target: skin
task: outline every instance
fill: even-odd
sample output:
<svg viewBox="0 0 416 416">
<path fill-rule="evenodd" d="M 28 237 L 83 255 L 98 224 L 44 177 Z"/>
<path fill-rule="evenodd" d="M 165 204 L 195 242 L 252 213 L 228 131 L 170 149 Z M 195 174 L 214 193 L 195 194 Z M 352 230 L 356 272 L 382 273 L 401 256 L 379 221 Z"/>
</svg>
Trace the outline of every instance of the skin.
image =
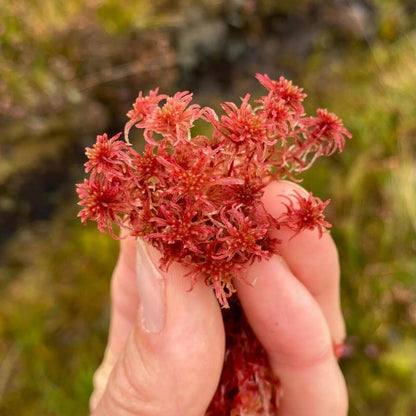
<svg viewBox="0 0 416 416">
<path fill-rule="evenodd" d="M 189 292 L 189 279 L 182 277 L 188 272 L 178 264 L 172 266 L 166 279 L 166 322 L 161 332 L 149 333 L 143 328 L 140 316 L 140 303 L 135 274 L 135 242 L 129 238 L 121 240 L 121 251 L 112 279 L 112 308 L 109 340 L 104 359 L 94 378 L 95 390 L 91 399 L 92 416 L 130 416 L 134 415 L 147 416 L 170 415 L 203 416 L 214 394 L 219 380 L 224 354 L 224 330 L 219 306 L 211 290 L 200 282 Z M 275 233 L 282 242 L 280 249 L 282 255 L 250 266 L 248 279 L 256 282 L 254 287 L 237 281 L 235 286 L 250 325 L 267 352 L 272 370 L 280 378 L 283 394 L 280 398 L 278 416 L 346 416 L 349 409 L 345 382 L 333 353 L 332 344 L 343 342 L 345 335 L 345 326 L 340 307 L 339 290 L 340 273 L 337 250 L 329 232 L 319 238 L 317 231 L 305 231 L 292 239 L 293 231 L 282 229 Z M 302 187 L 285 181 L 271 183 L 266 189 L 264 202 L 269 212 L 276 216 L 284 211 L 282 195 L 289 195 L 295 189 L 308 195 Z M 157 265 L 158 254 L 151 248 L 150 256 Z"/>
</svg>

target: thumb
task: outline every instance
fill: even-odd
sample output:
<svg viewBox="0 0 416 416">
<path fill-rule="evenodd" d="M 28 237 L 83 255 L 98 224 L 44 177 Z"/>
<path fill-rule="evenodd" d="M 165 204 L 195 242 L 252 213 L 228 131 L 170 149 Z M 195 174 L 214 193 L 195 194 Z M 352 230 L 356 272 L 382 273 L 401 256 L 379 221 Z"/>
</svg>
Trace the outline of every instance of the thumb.
<svg viewBox="0 0 416 416">
<path fill-rule="evenodd" d="M 225 339 L 220 309 L 212 291 L 199 281 L 191 291 L 187 291 L 190 281 L 183 276 L 187 272 L 180 264 L 173 264 L 167 273 L 161 273 L 157 267 L 158 252 L 139 241 L 137 251 L 137 263 L 140 304 L 137 318 L 133 329 L 110 375 L 103 396 L 93 411 L 92 416 L 116 415 L 120 416 L 135 415 L 148 416 L 185 414 L 191 416 L 200 416 L 204 414 L 216 390 L 220 377 L 224 355 Z"/>
</svg>

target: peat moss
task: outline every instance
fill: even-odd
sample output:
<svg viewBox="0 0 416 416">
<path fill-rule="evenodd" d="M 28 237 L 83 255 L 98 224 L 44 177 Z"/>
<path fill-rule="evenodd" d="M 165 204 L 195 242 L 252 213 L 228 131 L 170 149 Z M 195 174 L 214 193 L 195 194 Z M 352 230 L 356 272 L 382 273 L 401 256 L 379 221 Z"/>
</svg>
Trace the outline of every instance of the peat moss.
<svg viewBox="0 0 416 416">
<path fill-rule="evenodd" d="M 341 363 L 349 386 L 351 415 L 404 416 L 415 413 L 414 330 L 416 318 L 414 282 L 415 228 L 415 100 L 414 67 L 415 37 L 410 18 L 413 2 L 403 0 L 373 1 L 375 16 L 372 35 L 347 37 L 332 32 L 323 19 L 311 20 L 310 5 L 317 12 L 322 2 L 299 1 L 292 7 L 276 9 L 264 7 L 251 26 L 244 11 L 219 1 L 204 17 L 208 2 L 200 1 L 191 11 L 184 2 L 172 2 L 172 15 L 161 0 L 137 19 L 142 2 L 130 2 L 122 8 L 116 1 L 105 1 L 98 12 L 92 2 L 59 2 L 51 0 L 47 6 L 48 20 L 37 7 L 18 1 L 0 11 L 4 23 L 0 64 L 0 123 L 3 132 L 0 141 L 0 211 L 17 212 L 17 226 L 6 228 L 8 245 L 1 248 L 0 280 L 0 414 L 25 416 L 86 414 L 91 387 L 91 377 L 103 354 L 107 333 L 109 310 L 109 280 L 117 253 L 117 243 L 91 226 L 82 227 L 75 217 L 77 210 L 72 184 L 82 176 L 81 148 L 92 143 L 96 133 L 115 133 L 123 123 L 124 116 L 139 89 L 149 89 L 160 83 L 164 89 L 175 89 L 177 83 L 195 86 L 201 102 L 220 101 L 241 91 L 255 72 L 290 76 L 309 93 L 307 105 L 325 107 L 339 115 L 354 136 L 340 157 L 318 161 L 302 183 L 324 199 L 332 198 L 328 213 L 342 261 L 342 297 L 349 335 L 350 356 Z M 200 13 L 201 19 L 222 19 L 227 29 L 223 56 L 215 56 L 215 66 L 207 65 L 209 55 L 190 72 L 175 59 L 179 30 L 185 31 L 190 14 Z M 54 187 L 38 194 L 37 198 L 52 200 L 46 217 L 26 216 L 23 205 L 34 206 L 14 185 L 42 171 L 44 164 L 62 163 L 63 176 L 57 175 Z M 294 13 L 315 25 L 307 44 L 296 46 L 304 55 L 288 59 L 296 64 L 284 64 L 293 44 L 272 29 Z M 238 43 L 240 53 L 230 54 L 230 48 Z M 233 26 L 239 18 L 244 24 L 240 27 Z M 57 196 L 57 189 L 71 189 Z M 72 155 L 61 159 L 63 152 Z"/>
</svg>

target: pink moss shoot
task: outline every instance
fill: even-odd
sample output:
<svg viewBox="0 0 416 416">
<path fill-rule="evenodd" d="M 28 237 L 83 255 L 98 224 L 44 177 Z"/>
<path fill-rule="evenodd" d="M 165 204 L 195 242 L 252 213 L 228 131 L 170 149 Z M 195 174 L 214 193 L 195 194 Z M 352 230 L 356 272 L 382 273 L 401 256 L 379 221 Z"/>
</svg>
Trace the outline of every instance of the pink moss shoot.
<svg viewBox="0 0 416 416">
<path fill-rule="evenodd" d="M 124 141 L 120 139 L 120 133 L 110 139 L 106 134 L 99 135 L 93 147 L 85 149 L 88 160 L 84 170 L 90 176 L 77 186 L 81 209 L 79 216 L 84 224 L 89 220 L 96 221 L 99 230 L 117 238 L 112 226 L 121 227 L 131 236 L 143 239 L 161 252 L 161 269 L 167 270 L 172 262 L 183 263 L 189 270 L 190 290 L 198 279 L 203 279 L 213 290 L 222 307 L 228 309 L 230 298 L 235 291 L 233 281 L 237 279 L 245 280 L 245 268 L 256 260 L 268 260 L 272 255 L 279 254 L 279 242 L 271 233 L 283 226 L 292 230 L 295 236 L 303 230 L 317 229 L 320 235 L 330 226 L 322 214 L 329 201 L 324 202 L 311 194 L 304 196 L 296 192 L 284 198 L 285 213 L 274 219 L 262 203 L 264 188 L 272 181 L 278 179 L 295 179 L 321 156 L 329 156 L 344 149 L 345 139 L 351 137 L 339 118 L 323 109 L 318 109 L 316 117 L 307 117 L 302 103 L 306 96 L 301 89 L 282 77 L 277 82 L 266 75 L 257 74 L 256 78 L 267 90 L 266 94 L 253 102 L 247 93 L 238 105 L 229 101 L 222 104 L 223 114 L 218 116 L 213 109 L 192 104 L 192 94 L 186 91 L 167 96 L 156 89 L 145 96 L 140 92 L 128 115 L 124 131 Z M 236 332 L 234 324 L 227 334 L 230 345 L 241 345 L 243 337 L 248 337 L 245 350 L 233 353 L 232 364 L 226 361 L 224 371 L 229 372 L 230 365 L 243 379 L 233 379 L 232 391 L 223 388 L 221 398 L 217 393 L 212 415 L 260 415 L 273 414 L 271 400 L 270 386 L 277 383 L 271 377 L 265 357 L 260 353 L 261 347 L 247 328 Z M 141 129 L 146 143 L 143 155 L 134 150 L 129 141 L 129 133 L 134 128 Z M 193 135 L 192 128 L 198 119 L 213 126 L 211 136 Z M 240 372 L 244 361 L 245 371 Z"/>
</svg>

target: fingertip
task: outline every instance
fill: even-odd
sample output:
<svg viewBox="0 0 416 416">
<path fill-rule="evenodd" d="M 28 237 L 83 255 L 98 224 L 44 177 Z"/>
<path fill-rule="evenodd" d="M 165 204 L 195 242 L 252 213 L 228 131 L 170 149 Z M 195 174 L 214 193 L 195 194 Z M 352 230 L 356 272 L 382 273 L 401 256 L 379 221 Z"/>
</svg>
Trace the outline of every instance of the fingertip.
<svg viewBox="0 0 416 416">
<path fill-rule="evenodd" d="M 273 181 L 266 186 L 263 196 L 263 201 L 269 213 L 276 217 L 280 216 L 285 210 L 285 206 L 280 202 L 285 202 L 285 198 L 282 196 L 288 196 L 295 191 L 306 197 L 310 194 L 308 191 L 298 184 L 284 180 L 280 180 L 278 181 Z"/>
<path fill-rule="evenodd" d="M 136 238 L 132 237 L 133 236 L 125 235 L 121 234 L 120 244 L 120 248 L 119 261 L 123 262 L 129 269 L 135 271 L 136 265 Z"/>
<path fill-rule="evenodd" d="M 293 273 L 312 295 L 318 303 L 325 317 L 335 344 L 344 341 L 346 331 L 341 309 L 339 284 L 340 280 L 340 271 L 338 250 L 329 232 L 324 232 L 321 237 L 318 230 L 305 230 L 294 236 L 294 231 L 283 226 L 272 235 L 281 241 L 279 251 Z M 295 191 L 307 197 L 309 192 L 297 184 L 283 180 L 270 183 L 266 189 L 263 199 L 267 210 L 275 217 L 282 215 L 286 210 L 284 203 L 287 202 L 284 196 L 290 196 Z"/>
</svg>

